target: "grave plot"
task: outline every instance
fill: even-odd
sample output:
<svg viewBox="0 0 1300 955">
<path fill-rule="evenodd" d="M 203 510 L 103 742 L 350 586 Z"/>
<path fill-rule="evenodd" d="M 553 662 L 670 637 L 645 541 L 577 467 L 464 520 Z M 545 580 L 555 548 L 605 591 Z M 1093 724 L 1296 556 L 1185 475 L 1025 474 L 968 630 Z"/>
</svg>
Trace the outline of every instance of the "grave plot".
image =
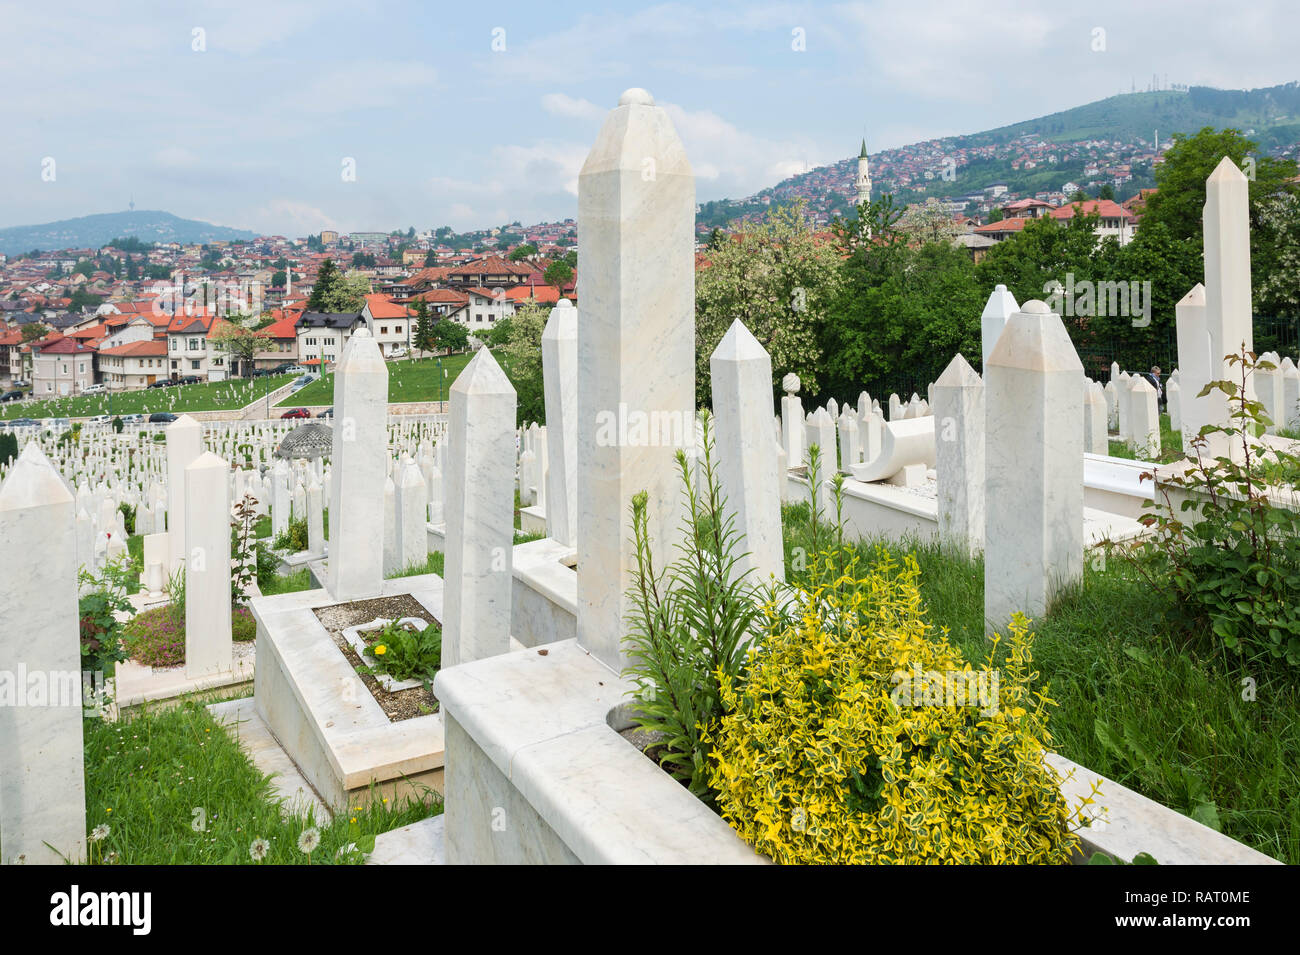
<svg viewBox="0 0 1300 955">
<path fill-rule="evenodd" d="M 449 862 L 716 862 L 811 861 L 818 832 L 842 834 L 831 806 L 787 800 L 765 807 L 756 830 L 754 810 L 773 765 L 761 759 L 774 746 L 792 760 L 813 760 L 815 749 L 786 751 L 793 735 L 776 730 L 761 743 L 744 743 L 745 719 L 729 729 L 728 714 L 744 712 L 745 676 L 723 680 L 721 709 L 691 710 L 678 698 L 737 664 L 734 651 L 718 656 L 714 629 L 737 619 L 700 595 L 743 579 L 766 583 L 778 597 L 732 595 L 758 615 L 738 635 L 761 634 L 758 661 L 776 660 L 787 628 L 795 660 L 808 659 L 837 618 L 823 604 L 846 586 L 896 593 L 906 640 L 921 639 L 931 624 L 917 614 L 915 571 L 869 561 L 854 545 L 840 558 L 841 541 L 934 538 L 916 551 L 983 570 L 980 604 L 955 638 L 973 646 L 995 632 L 1019 648 L 999 659 L 1008 687 L 993 724 L 1025 762 L 1008 776 L 1035 782 L 999 811 L 994 782 L 952 819 L 989 819 L 986 829 L 972 823 L 961 846 L 935 844 L 928 814 L 909 821 L 890 844 L 861 843 L 858 861 L 920 858 L 927 851 L 986 861 L 1079 861 L 1098 851 L 1125 859 L 1147 852 L 1163 863 L 1268 863 L 1274 860 L 1192 819 L 1047 749 L 1046 715 L 1015 668 L 1027 666 L 1028 616 L 1047 623 L 1104 569 L 1110 549 L 1150 532 L 1137 518 L 1156 486 L 1144 468 L 1107 456 L 1108 392 L 1088 382 L 1059 317 L 1040 301 L 1020 305 L 999 288 L 984 311 L 985 375 L 980 378 L 959 355 L 925 397 L 891 398 L 888 422 L 866 394 L 855 409 L 827 406 L 805 415 L 789 375 L 775 436 L 768 356 L 738 322 L 711 356 L 717 465 L 709 466 L 692 406 L 693 341 L 689 290 L 691 178 L 672 128 L 645 91 L 629 90 L 606 121 L 579 179 L 580 228 L 585 231 L 576 409 L 576 582 L 553 570 L 567 558 L 555 526 L 544 555 L 515 580 L 526 600 L 551 590 L 551 612 L 573 601 L 575 636 L 509 654 L 507 629 L 494 604 L 490 637 L 481 626 L 435 680 L 446 733 L 446 854 Z M 903 826 L 910 759 L 885 751 L 865 768 L 882 776 L 842 781 L 887 828 Z M 677 721 L 679 755 L 670 774 L 628 742 L 623 732 L 647 719 Z M 1155 452 L 1151 394 L 1133 385 L 1116 404 L 1143 451 Z M 1051 853 L 990 841 L 1011 811 L 1034 813 Z M 968 713 L 939 699 L 890 718 L 957 721 L 934 730 L 962 740 Z M 855 574 L 820 581 L 795 560 L 864 560 Z M 727 508 L 704 507 L 704 521 L 682 530 L 686 482 Z M 966 674 L 965 660 L 935 635 L 923 641 L 934 663 Z M 792 554 L 781 501 L 814 515 Z M 449 551 L 446 593 L 483 593 L 483 580 L 453 568 Z M 520 454 L 520 494 L 536 493 L 535 460 Z M 656 375 L 635 375 L 632 355 L 655 354 Z M 629 157 L 651 156 L 658 175 L 649 185 Z M 548 431 L 553 436 L 566 417 L 548 393 Z M 650 665 L 674 648 L 685 675 Z M 713 762 L 730 734 L 738 762 Z M 493 806 L 512 820 L 507 831 L 493 825 Z M 692 755 L 690 740 L 703 724 L 711 727 Z M 657 578 L 679 552 L 686 563 Z M 796 792 L 787 780 L 766 791 Z"/>
</svg>

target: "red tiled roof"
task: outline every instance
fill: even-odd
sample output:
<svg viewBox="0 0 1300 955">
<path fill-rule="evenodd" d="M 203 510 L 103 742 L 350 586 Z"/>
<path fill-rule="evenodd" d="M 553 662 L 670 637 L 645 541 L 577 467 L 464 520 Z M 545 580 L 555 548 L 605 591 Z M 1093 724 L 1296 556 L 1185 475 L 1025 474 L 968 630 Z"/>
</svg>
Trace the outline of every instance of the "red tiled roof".
<svg viewBox="0 0 1300 955">
<path fill-rule="evenodd" d="M 1073 218 L 1077 213 L 1088 214 L 1096 213 L 1103 218 L 1119 218 L 1131 221 L 1135 218 L 1124 208 L 1112 200 L 1106 199 L 1073 202 L 1053 210 L 1050 214 L 1052 218 L 1063 220 Z"/>
<path fill-rule="evenodd" d="M 991 234 L 1007 232 L 1020 232 L 1031 219 L 1023 217 L 1013 217 L 979 226 L 972 231 L 977 234 Z"/>
<path fill-rule="evenodd" d="M 374 293 L 364 296 L 372 317 L 385 319 L 398 318 L 405 318 L 410 316 L 410 311 L 406 306 L 392 303 L 387 296 L 381 293 Z"/>
<path fill-rule="evenodd" d="M 126 357 L 165 356 L 167 352 L 167 343 L 159 339 L 152 339 L 143 341 L 132 342 L 117 346 L 99 349 L 99 354 L 115 357 Z"/>
</svg>

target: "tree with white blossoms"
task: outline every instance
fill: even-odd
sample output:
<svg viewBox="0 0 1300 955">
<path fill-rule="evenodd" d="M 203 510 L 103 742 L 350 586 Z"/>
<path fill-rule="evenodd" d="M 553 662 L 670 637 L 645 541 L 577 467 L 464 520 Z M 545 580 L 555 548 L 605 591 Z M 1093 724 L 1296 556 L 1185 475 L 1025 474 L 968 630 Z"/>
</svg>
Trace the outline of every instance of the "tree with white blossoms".
<svg viewBox="0 0 1300 955">
<path fill-rule="evenodd" d="M 898 223 L 898 230 L 916 241 L 923 243 L 933 241 L 950 241 L 958 234 L 959 229 L 952 215 L 936 197 L 930 197 L 924 203 L 914 204 L 905 211 Z"/>
<path fill-rule="evenodd" d="M 1252 252 L 1256 286 L 1255 295 L 1258 311 L 1264 314 L 1288 317 L 1300 316 L 1300 197 L 1292 191 L 1263 197 L 1255 207 L 1259 223 Z"/>
<path fill-rule="evenodd" d="M 759 224 L 745 224 L 707 251 L 706 260 L 696 270 L 696 400 L 706 405 L 711 402 L 709 358 L 733 322 L 739 318 L 770 354 L 775 385 L 789 371 L 798 374 L 808 392 L 817 393 L 817 370 L 821 357 L 819 330 L 839 282 L 839 259 L 833 244 L 816 235 L 801 203 L 773 208 Z"/>
</svg>

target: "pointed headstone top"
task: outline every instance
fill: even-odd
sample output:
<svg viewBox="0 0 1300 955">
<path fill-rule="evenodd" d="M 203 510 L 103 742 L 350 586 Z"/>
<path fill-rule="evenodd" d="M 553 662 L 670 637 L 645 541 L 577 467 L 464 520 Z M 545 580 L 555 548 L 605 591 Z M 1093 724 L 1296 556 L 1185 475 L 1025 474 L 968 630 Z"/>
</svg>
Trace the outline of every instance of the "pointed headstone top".
<svg viewBox="0 0 1300 955">
<path fill-rule="evenodd" d="M 935 382 L 935 387 L 951 387 L 964 388 L 982 384 L 982 380 L 979 375 L 967 361 L 959 351 Z"/>
<path fill-rule="evenodd" d="M 1207 183 L 1246 182 L 1247 177 L 1240 167 L 1228 156 L 1224 156 L 1207 179 Z"/>
<path fill-rule="evenodd" d="M 74 502 L 74 498 L 39 446 L 35 441 L 29 441 L 14 463 L 0 487 L 0 511 Z"/>
<path fill-rule="evenodd" d="M 1020 310 L 1020 306 L 1004 284 L 998 284 L 990 295 L 982 313 L 982 317 L 1000 317 L 1005 319 Z"/>
<path fill-rule="evenodd" d="M 1180 305 L 1197 305 L 1204 306 L 1206 303 L 1206 289 L 1202 283 L 1196 283 L 1184 296 L 1177 304 Z"/>
<path fill-rule="evenodd" d="M 513 387 L 488 348 L 480 348 L 451 386 L 451 391 L 467 394 L 514 394 Z"/>
</svg>

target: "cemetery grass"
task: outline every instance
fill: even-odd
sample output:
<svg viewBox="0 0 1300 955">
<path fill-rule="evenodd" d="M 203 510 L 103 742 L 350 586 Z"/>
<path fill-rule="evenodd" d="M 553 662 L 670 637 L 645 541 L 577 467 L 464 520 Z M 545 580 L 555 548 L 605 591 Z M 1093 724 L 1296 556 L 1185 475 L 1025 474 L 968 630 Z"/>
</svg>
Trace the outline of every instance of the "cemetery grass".
<svg viewBox="0 0 1300 955">
<path fill-rule="evenodd" d="M 89 847 L 91 862 L 125 864 L 253 864 L 250 849 L 255 839 L 267 840 L 266 864 L 360 863 L 359 852 L 339 853 L 348 845 L 372 850 L 374 836 L 442 812 L 440 800 L 431 807 L 410 800 L 399 804 L 373 799 L 373 805 L 336 814 L 332 823 L 306 818 L 283 818 L 274 798 L 270 780 L 250 763 L 233 737 L 198 703 L 188 701 L 178 706 L 144 711 L 115 723 L 92 720 L 85 721 L 87 828 L 106 825 L 109 835 Z M 311 827 L 319 830 L 320 844 L 309 856 L 298 849 L 298 836 Z"/>
<path fill-rule="evenodd" d="M 447 391 L 472 357 L 471 353 L 441 356 L 442 370 L 446 372 L 445 381 L 439 369 L 438 359 L 401 359 L 388 362 L 389 382 L 388 400 L 393 403 L 447 400 Z M 332 405 L 334 398 L 334 374 L 330 373 L 300 390 L 289 394 L 278 403 L 278 407 Z"/>
<path fill-rule="evenodd" d="M 1171 428 L 1169 416 L 1163 413 L 1160 417 L 1161 437 L 1161 454 L 1154 463 L 1165 464 L 1177 462 L 1184 459 L 1182 448 L 1183 439 L 1181 430 L 1176 431 Z M 1113 457 L 1135 460 L 1139 458 L 1135 447 L 1132 443 L 1109 439 L 1109 455 Z"/>
<path fill-rule="evenodd" d="M 1288 864 L 1300 863 L 1300 687 L 1282 670 L 1257 667 L 1209 649 L 1209 643 L 1170 634 L 1162 624 L 1165 598 L 1155 592 L 1122 560 L 1112 559 L 1099 568 L 1087 563 L 1082 583 L 1062 594 L 1049 614 L 1031 623 L 1035 669 L 1057 703 L 1049 719 L 1054 748 L 1067 758 Z M 921 568 L 920 587 L 931 624 L 944 629 L 973 666 L 980 667 L 990 651 L 983 630 L 983 562 L 944 553 L 934 543 L 880 543 L 896 556 L 912 552 Z M 794 546 L 809 548 L 806 505 L 785 508 L 787 579 L 799 579 L 791 560 Z M 877 542 L 863 541 L 857 547 L 868 559 Z"/>
<path fill-rule="evenodd" d="M 120 415 L 168 411 L 176 413 L 239 409 L 290 381 L 295 376 L 277 376 L 259 379 L 243 379 L 113 393 L 111 404 L 108 395 L 95 395 L 48 399 L 31 402 L 9 402 L 0 407 L 0 420 L 21 417 L 41 418 L 48 417 L 87 417 L 105 414 Z"/>
</svg>

